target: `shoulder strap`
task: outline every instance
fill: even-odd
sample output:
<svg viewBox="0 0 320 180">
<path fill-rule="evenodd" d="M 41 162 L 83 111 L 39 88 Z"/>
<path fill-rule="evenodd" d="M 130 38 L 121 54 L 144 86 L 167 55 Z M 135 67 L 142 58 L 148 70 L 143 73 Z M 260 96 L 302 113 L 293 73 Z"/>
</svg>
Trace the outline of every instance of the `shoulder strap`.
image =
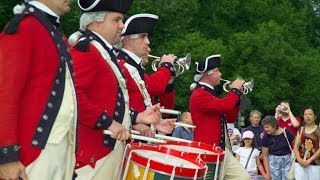
<svg viewBox="0 0 320 180">
<path fill-rule="evenodd" d="M 148 107 L 152 106 L 152 104 L 151 100 L 150 95 L 147 90 L 144 80 L 141 77 L 138 70 L 133 66 L 132 65 L 125 62 L 124 65 L 127 69 L 129 71 L 130 75 L 135 82 L 137 86 L 140 91 L 140 92 L 143 97 L 145 106 Z"/>
<path fill-rule="evenodd" d="M 245 169 L 247 169 L 248 164 L 252 154 L 254 150 L 254 148 L 252 148 L 252 149 L 249 156 L 245 166 Z"/>
<path fill-rule="evenodd" d="M 285 129 L 286 129 L 285 127 L 283 132 L 289 147 L 292 153 L 293 151 L 293 150 L 291 146 L 291 144 L 288 139 L 287 134 Z"/>
</svg>

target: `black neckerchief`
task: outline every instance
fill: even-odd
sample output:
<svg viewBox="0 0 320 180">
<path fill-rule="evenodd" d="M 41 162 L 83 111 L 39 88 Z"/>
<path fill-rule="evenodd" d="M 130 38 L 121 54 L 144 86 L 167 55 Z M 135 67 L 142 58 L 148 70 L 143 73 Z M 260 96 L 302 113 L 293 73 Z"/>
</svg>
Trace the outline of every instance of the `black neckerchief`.
<svg viewBox="0 0 320 180">
<path fill-rule="evenodd" d="M 205 85 L 203 85 L 199 83 L 197 83 L 196 89 L 201 88 L 205 90 L 211 94 L 216 97 L 218 97 L 218 95 L 215 91 L 215 90 Z"/>
</svg>

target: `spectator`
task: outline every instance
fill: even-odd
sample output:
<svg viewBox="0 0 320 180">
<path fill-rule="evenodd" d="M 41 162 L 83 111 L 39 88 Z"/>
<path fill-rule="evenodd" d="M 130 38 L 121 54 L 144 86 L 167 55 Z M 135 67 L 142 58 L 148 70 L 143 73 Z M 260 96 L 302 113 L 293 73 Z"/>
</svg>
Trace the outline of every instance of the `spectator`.
<svg viewBox="0 0 320 180">
<path fill-rule="evenodd" d="M 297 134 L 295 142 L 294 151 L 296 155 L 295 172 L 295 176 L 296 180 L 301 180 L 305 179 L 310 180 L 319 179 L 320 175 L 320 150 L 319 146 L 320 140 L 320 127 L 315 124 L 316 115 L 313 108 L 309 107 L 304 110 L 304 120 L 305 124 Z"/>
<path fill-rule="evenodd" d="M 266 133 L 262 140 L 262 153 L 264 165 L 266 172 L 266 179 L 279 179 L 286 180 L 287 178 L 291 163 L 291 151 L 289 147 L 284 133 L 286 133 L 289 142 L 293 142 L 295 136 L 290 130 L 286 128 L 282 129 L 279 125 L 277 119 L 273 116 L 267 116 L 262 120 L 262 124 Z"/>
<path fill-rule="evenodd" d="M 174 137 L 180 138 L 188 140 L 194 140 L 194 132 L 192 128 L 182 127 L 183 126 L 179 126 L 175 128 L 172 135 Z M 181 122 L 186 124 L 193 125 L 190 112 L 183 112 L 181 115 Z"/>
<path fill-rule="evenodd" d="M 297 131 L 301 124 L 301 120 L 300 117 L 295 117 L 291 111 L 289 102 L 287 101 L 283 101 L 276 107 L 275 112 L 275 117 L 276 117 L 278 121 L 279 127 L 283 128 L 287 128 L 296 135 Z"/>
<path fill-rule="evenodd" d="M 240 147 L 241 135 L 240 131 L 236 128 L 235 128 L 233 123 L 227 123 L 227 129 L 231 145 L 232 149 L 232 151 L 234 154 L 236 150 Z"/>
<path fill-rule="evenodd" d="M 251 177 L 251 179 L 256 180 L 258 179 L 258 172 L 257 167 L 266 179 L 266 175 L 262 165 L 260 161 L 260 151 L 256 148 L 254 138 L 255 140 L 254 135 L 252 131 L 246 131 L 243 133 L 243 137 L 241 141 L 240 146 L 236 151 L 236 159 L 240 161 L 241 165 L 248 171 Z"/>
<path fill-rule="evenodd" d="M 248 131 L 248 130 L 253 132 L 254 134 L 255 144 L 257 149 L 261 151 L 262 137 L 263 139 L 264 134 L 264 130 L 262 125 L 260 125 L 261 117 L 261 113 L 257 110 L 252 110 L 250 113 L 250 117 L 249 119 L 251 123 L 251 125 L 244 129 L 246 130 L 243 131 Z"/>
</svg>

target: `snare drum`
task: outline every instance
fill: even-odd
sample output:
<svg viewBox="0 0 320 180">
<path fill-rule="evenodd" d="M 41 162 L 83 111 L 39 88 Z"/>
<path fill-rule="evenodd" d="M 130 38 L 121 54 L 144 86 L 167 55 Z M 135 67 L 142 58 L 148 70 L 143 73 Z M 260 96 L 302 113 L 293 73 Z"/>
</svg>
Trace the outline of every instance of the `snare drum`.
<svg viewBox="0 0 320 180">
<path fill-rule="evenodd" d="M 200 157 L 207 165 L 208 167 L 208 171 L 206 177 L 207 180 L 213 180 L 219 179 L 219 176 L 222 172 L 223 162 L 225 153 L 224 152 L 221 148 L 209 144 L 197 142 L 194 141 L 189 143 L 183 142 L 171 141 L 167 141 L 167 143 L 159 146 L 161 146 L 165 147 L 179 151 L 186 152 L 193 155 Z"/>
<path fill-rule="evenodd" d="M 181 180 L 193 179 L 196 180 L 204 179 L 206 175 L 208 168 L 204 161 L 190 154 L 169 149 L 164 147 L 156 146 L 149 145 L 140 143 L 133 143 L 127 145 L 120 179 L 127 180 Z"/>
</svg>

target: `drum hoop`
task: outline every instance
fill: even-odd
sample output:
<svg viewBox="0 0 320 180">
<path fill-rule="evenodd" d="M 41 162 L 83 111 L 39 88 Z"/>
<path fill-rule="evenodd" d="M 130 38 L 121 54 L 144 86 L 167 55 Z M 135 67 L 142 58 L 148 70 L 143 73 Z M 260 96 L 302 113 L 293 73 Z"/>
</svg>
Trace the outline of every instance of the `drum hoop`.
<svg viewBox="0 0 320 180">
<path fill-rule="evenodd" d="M 173 145 L 184 146 L 188 147 L 201 149 L 209 151 L 215 153 L 213 154 L 200 154 L 200 156 L 205 162 L 215 163 L 218 161 L 218 157 L 220 162 L 224 161 L 225 152 L 219 147 L 216 147 L 212 145 L 204 143 L 194 141 L 190 143 L 184 142 L 171 141 L 167 141 L 167 143 L 159 146 L 161 146 L 172 149 L 172 148 L 166 145 Z M 197 153 L 191 152 L 187 152 L 187 153 L 198 156 L 199 154 Z M 179 151 L 181 150 L 178 150 L 174 149 L 174 150 Z M 184 152 L 186 152 L 185 150 Z"/>
<path fill-rule="evenodd" d="M 139 165 L 143 167 L 145 167 L 149 159 L 141 156 L 136 152 L 133 150 L 148 150 L 162 153 L 177 157 L 188 161 L 199 167 L 198 168 L 197 177 L 201 177 L 200 178 L 205 176 L 205 171 L 207 167 L 206 163 L 202 160 L 197 159 L 197 157 L 189 154 L 174 150 L 163 147 L 158 146 L 144 145 L 136 143 L 132 143 L 128 148 L 131 153 L 131 158 L 132 162 Z M 153 171 L 158 173 L 171 175 L 172 172 L 175 167 L 175 176 L 184 177 L 194 177 L 195 174 L 197 169 L 188 167 L 183 167 L 181 172 L 180 170 L 180 166 L 167 165 L 157 161 L 150 159 L 150 165 L 149 169 L 153 170 Z M 158 167 L 162 167 L 164 169 L 160 170 L 159 171 Z M 126 162 L 129 163 L 131 162 Z"/>
<path fill-rule="evenodd" d="M 154 169 L 150 167 L 149 170 L 150 171 L 151 171 L 161 174 L 171 176 L 171 173 L 165 172 L 158 170 Z M 186 176 L 182 176 L 181 177 L 181 173 L 177 174 L 176 173 L 174 177 L 185 178 L 186 178 L 186 177 Z M 140 164 L 136 162 L 131 162 L 142 168 L 146 167 L 145 166 Z M 196 178 L 202 178 L 204 177 L 204 173 L 203 176 L 201 173 L 200 176 L 196 176 L 198 177 Z M 192 177 L 193 179 L 194 174 L 192 176 L 188 176 L 187 175 L 187 178 L 191 178 Z M 200 173 L 201 171 L 201 169 L 198 170 L 198 174 L 199 175 L 199 171 Z M 195 171 L 197 170 L 195 169 L 191 169 Z M 178 168 L 177 166 L 176 168 Z M 184 173 L 183 175 L 185 175 Z M 177 173 L 177 170 L 176 171 Z"/>
</svg>

